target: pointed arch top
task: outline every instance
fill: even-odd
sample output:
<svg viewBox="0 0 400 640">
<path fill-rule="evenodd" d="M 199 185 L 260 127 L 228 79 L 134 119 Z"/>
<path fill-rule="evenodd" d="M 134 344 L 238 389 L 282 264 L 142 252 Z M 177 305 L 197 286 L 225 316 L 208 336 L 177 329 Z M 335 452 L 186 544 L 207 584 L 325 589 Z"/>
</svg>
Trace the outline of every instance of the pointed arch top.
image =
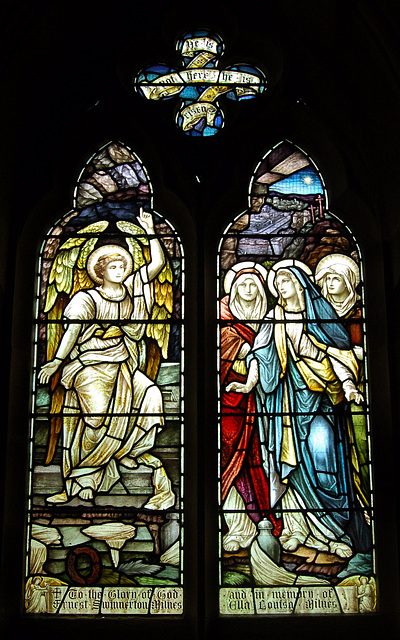
<svg viewBox="0 0 400 640">
<path fill-rule="evenodd" d="M 221 238 L 218 256 L 218 347 L 220 515 L 220 612 L 225 615 L 255 614 L 260 615 L 318 613 L 332 614 L 370 612 L 376 610 L 376 587 L 368 377 L 368 362 L 362 255 L 351 230 L 330 209 L 323 177 L 310 157 L 293 143 L 284 140 L 268 151 L 256 167 L 250 180 L 248 209 L 233 218 Z"/>
<path fill-rule="evenodd" d="M 324 196 L 326 205 L 328 208 L 328 196 L 322 176 L 314 162 L 300 147 L 288 140 L 283 140 L 275 145 L 271 150 L 267 152 L 256 168 L 250 181 L 249 198 L 254 197 L 269 190 L 281 194 L 294 194 L 305 195 L 320 194 Z"/>
<path fill-rule="evenodd" d="M 153 210 L 153 193 L 148 173 L 137 155 L 126 144 L 110 141 L 91 156 L 80 173 L 74 193 L 73 206 L 48 232 L 40 249 L 34 311 L 29 486 L 27 517 L 25 604 L 27 614 L 94 615 L 178 615 L 183 613 L 183 440 L 185 268 L 182 242 L 169 220 Z"/>
<path fill-rule="evenodd" d="M 129 201 L 153 207 L 153 195 L 151 183 L 147 171 L 139 157 L 126 145 L 118 141 L 110 141 L 93 154 L 81 171 L 74 191 L 73 206 L 79 210 L 102 203 L 121 203 Z"/>
</svg>

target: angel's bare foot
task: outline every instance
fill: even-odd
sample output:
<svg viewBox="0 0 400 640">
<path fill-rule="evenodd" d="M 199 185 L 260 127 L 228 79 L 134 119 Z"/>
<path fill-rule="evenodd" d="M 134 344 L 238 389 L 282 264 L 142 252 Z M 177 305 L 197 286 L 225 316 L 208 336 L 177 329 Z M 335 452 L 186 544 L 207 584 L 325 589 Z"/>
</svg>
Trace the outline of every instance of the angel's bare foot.
<svg viewBox="0 0 400 640">
<path fill-rule="evenodd" d="M 61 493 L 46 497 L 46 501 L 49 503 L 53 504 L 60 503 L 64 503 L 68 501 L 68 497 L 66 491 L 64 491 Z"/>
<path fill-rule="evenodd" d="M 93 490 L 90 488 L 84 488 L 78 493 L 79 497 L 83 500 L 89 500 L 93 499 Z"/>
<path fill-rule="evenodd" d="M 132 458 L 128 456 L 124 456 L 119 462 L 120 462 L 120 464 L 126 467 L 131 469 L 135 469 L 139 466 L 135 459 Z"/>
<path fill-rule="evenodd" d="M 173 506 L 175 502 L 175 498 L 174 494 L 165 497 L 156 495 L 149 499 L 149 500 L 144 506 L 145 509 L 154 510 L 165 510 Z"/>
<path fill-rule="evenodd" d="M 331 542 L 329 545 L 330 552 L 335 555 L 341 558 L 348 558 L 352 556 L 352 550 L 347 544 L 339 542 Z"/>
</svg>

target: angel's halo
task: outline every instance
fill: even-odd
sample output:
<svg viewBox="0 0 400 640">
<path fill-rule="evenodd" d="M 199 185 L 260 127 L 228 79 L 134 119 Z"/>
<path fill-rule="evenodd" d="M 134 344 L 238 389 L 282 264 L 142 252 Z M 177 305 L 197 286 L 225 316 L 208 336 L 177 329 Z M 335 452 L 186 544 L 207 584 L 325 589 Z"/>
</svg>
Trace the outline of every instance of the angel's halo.
<svg viewBox="0 0 400 640">
<path fill-rule="evenodd" d="M 103 284 L 103 279 L 98 277 L 95 271 L 95 267 L 100 258 L 107 256 L 114 257 L 117 261 L 119 257 L 123 257 L 127 262 L 123 278 L 124 281 L 133 271 L 133 260 L 131 254 L 125 249 L 119 245 L 112 244 L 104 245 L 94 250 L 90 255 L 87 262 L 87 271 L 91 279 L 98 284 Z"/>
</svg>

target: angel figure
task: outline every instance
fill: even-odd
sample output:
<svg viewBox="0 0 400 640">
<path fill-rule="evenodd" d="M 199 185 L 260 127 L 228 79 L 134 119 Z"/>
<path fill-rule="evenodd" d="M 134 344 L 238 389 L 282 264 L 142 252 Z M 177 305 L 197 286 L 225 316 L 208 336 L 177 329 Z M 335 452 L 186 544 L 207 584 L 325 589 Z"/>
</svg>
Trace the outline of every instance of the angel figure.
<svg viewBox="0 0 400 640">
<path fill-rule="evenodd" d="M 40 576 L 35 576 L 26 584 L 25 605 L 27 613 L 47 613 L 47 595 L 48 589 L 46 584 Z"/>
<path fill-rule="evenodd" d="M 152 478 L 154 493 L 144 507 L 148 509 L 167 509 L 176 502 L 170 480 L 160 460 L 150 453 L 154 445 L 156 436 L 164 425 L 162 393 L 149 374 L 150 355 L 146 350 L 146 337 L 155 332 L 154 308 L 160 316 L 157 301 L 157 277 L 166 283 L 172 292 L 172 274 L 160 243 L 155 235 L 153 216 L 141 209 L 138 218 L 140 227 L 122 220 L 116 224 L 126 235 L 125 239 L 130 251 L 117 244 L 100 244 L 99 235 L 108 225 L 104 220 L 80 231 L 82 236 L 68 240 L 55 256 L 50 274 L 45 311 L 50 319 L 56 317 L 63 320 L 64 332 L 59 322 L 48 325 L 48 361 L 40 370 L 39 383 L 51 383 L 52 399 L 51 413 L 60 415 L 53 418 L 47 463 L 53 456 L 58 431 L 62 430 L 62 471 L 65 490 L 46 499 L 50 503 L 65 503 L 75 496 L 85 500 L 92 500 L 97 492 L 108 492 L 119 479 L 119 464 L 132 469 L 143 464 L 153 469 Z M 165 337 L 167 324 L 163 324 L 158 334 Z M 166 346 L 165 341 L 161 348 L 165 356 Z"/>
<path fill-rule="evenodd" d="M 369 578 L 366 576 L 360 576 L 360 584 L 357 590 L 357 596 L 359 603 L 359 611 L 363 613 L 368 612 L 374 612 L 376 605 L 376 600 L 375 581 L 373 577 Z"/>
</svg>

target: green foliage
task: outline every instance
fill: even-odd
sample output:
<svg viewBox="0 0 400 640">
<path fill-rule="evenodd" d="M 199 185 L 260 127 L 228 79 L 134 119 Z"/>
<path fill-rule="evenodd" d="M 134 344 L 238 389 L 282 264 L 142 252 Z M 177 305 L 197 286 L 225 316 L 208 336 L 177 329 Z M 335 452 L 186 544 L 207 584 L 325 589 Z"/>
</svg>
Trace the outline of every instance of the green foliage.
<svg viewBox="0 0 400 640">
<path fill-rule="evenodd" d="M 251 586 L 251 581 L 250 577 L 244 574 L 237 571 L 230 570 L 223 573 L 223 586 Z"/>
<path fill-rule="evenodd" d="M 141 586 L 179 586 L 178 583 L 172 580 L 149 576 L 137 576 L 136 579 L 137 584 Z"/>
</svg>

